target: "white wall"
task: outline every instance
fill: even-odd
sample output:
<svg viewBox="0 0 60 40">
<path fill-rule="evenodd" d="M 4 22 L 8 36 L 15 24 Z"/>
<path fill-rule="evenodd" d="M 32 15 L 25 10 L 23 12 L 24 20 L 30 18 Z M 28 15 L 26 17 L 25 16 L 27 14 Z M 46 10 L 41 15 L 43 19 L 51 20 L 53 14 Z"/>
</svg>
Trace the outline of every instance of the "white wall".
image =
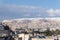
<svg viewBox="0 0 60 40">
<path fill-rule="evenodd" d="M 36 38 L 32 38 L 32 40 L 55 40 L 53 39 L 48 39 L 50 38 L 42 39 Z"/>
<path fill-rule="evenodd" d="M 19 38 L 22 37 L 22 40 L 28 40 L 29 38 L 29 34 L 25 34 L 21 33 L 23 34 L 18 34 Z"/>
</svg>

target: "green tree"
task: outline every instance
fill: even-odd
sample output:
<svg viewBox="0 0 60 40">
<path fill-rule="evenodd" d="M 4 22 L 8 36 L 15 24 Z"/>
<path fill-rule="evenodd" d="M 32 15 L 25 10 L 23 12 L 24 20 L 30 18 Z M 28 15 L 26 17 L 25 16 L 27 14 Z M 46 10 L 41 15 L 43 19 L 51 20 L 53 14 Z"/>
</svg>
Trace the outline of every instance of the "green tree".
<svg viewBox="0 0 60 40">
<path fill-rule="evenodd" d="M 58 34 L 60 34 L 60 30 L 56 29 L 55 33 Z"/>
<path fill-rule="evenodd" d="M 46 36 L 52 36 L 52 33 L 48 27 L 47 30 L 44 32 Z"/>
</svg>

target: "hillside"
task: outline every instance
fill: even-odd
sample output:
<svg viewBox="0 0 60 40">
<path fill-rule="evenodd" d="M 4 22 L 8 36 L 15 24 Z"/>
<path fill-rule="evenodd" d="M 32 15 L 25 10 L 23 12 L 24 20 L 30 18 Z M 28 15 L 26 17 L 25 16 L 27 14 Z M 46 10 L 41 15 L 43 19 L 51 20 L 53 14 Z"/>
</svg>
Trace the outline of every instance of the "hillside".
<svg viewBox="0 0 60 40">
<path fill-rule="evenodd" d="M 2 21 L 2 23 L 6 25 L 6 24 L 9 25 L 10 28 L 14 30 L 14 29 L 19 28 L 48 28 L 46 27 L 55 28 L 60 28 L 60 18 L 21 18 L 23 19 L 18 19 L 6 20 Z"/>
</svg>

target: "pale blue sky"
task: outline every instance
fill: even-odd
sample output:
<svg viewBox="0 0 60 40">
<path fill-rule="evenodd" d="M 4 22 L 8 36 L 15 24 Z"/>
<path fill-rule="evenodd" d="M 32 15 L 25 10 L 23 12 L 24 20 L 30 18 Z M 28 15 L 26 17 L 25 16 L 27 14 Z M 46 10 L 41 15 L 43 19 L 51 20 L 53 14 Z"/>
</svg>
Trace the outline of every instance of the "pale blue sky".
<svg viewBox="0 0 60 40">
<path fill-rule="evenodd" d="M 22 18 L 34 18 L 47 17 L 60 17 L 60 0 L 0 0 L 0 20 L 9 19 Z"/>
</svg>

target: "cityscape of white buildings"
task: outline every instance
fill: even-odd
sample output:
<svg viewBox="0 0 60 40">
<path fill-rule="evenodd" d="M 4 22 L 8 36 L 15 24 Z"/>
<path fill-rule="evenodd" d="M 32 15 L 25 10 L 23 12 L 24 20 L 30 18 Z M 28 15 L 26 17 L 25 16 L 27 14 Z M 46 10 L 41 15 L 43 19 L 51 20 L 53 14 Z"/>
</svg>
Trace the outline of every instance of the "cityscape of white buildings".
<svg viewBox="0 0 60 40">
<path fill-rule="evenodd" d="M 60 29 L 60 18 L 20 18 L 22 19 L 18 19 L 6 20 L 2 21 L 3 24 L 9 25 L 11 29 L 14 28 L 13 30 L 16 28 L 22 28 L 20 27 L 24 28 L 28 28 L 35 29 L 37 28 L 44 29 L 44 30 L 48 27 L 51 29 L 49 30 L 53 30 Z"/>
<path fill-rule="evenodd" d="M 31 18 L 33 19 L 25 18 L 27 19 L 23 18 L 25 19 L 20 19 L 6 20 L 2 21 L 2 24 L 0 26 L 0 34 L 3 34 L 1 35 L 0 36 L 5 36 L 3 37 L 8 36 L 8 38 L 6 39 L 14 40 L 12 39 L 16 40 L 20 40 L 18 39 L 22 40 L 49 40 L 47 39 L 52 40 L 50 39 L 54 40 L 54 39 L 51 35 L 51 38 L 46 37 L 48 38 L 44 39 L 46 38 L 40 39 L 39 36 L 43 37 L 42 36 L 42 34 L 44 38 L 45 36 L 44 35 L 46 34 L 41 33 L 43 34 L 39 33 L 41 34 L 37 33 L 36 32 L 36 31 L 43 32 L 48 29 L 47 28 L 51 29 L 49 30 L 54 30 L 59 29 L 60 31 L 60 18 L 43 18 L 45 19 L 41 18 Z M 13 36 L 12 37 L 11 39 L 9 35 Z M 8 29 L 8 27 L 9 27 L 9 28 Z M 6 31 L 6 29 L 7 29 L 7 30 Z M 30 38 L 31 37 L 33 38 Z M 60 40 L 60 39 L 59 38 L 59 40 Z"/>
</svg>

